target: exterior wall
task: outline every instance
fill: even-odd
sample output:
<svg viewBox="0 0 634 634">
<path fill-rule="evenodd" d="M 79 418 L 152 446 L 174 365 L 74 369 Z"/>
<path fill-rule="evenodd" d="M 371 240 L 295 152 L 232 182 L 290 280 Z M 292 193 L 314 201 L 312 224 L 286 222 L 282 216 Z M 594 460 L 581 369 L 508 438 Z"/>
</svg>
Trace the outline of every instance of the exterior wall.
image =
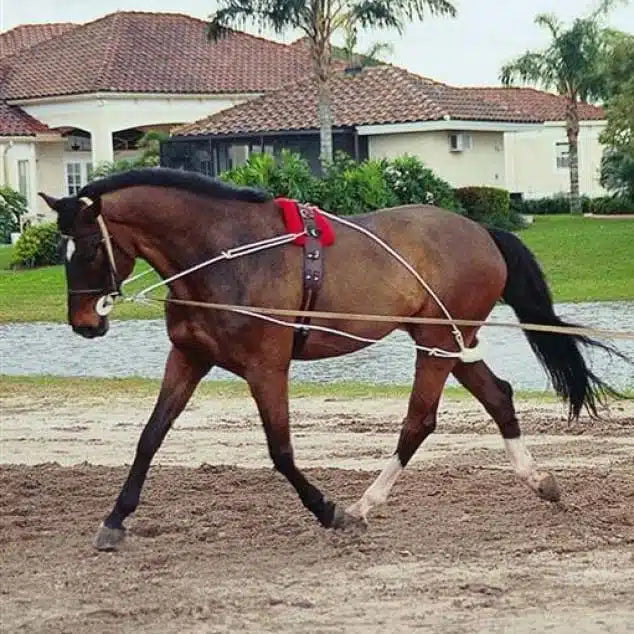
<svg viewBox="0 0 634 634">
<path fill-rule="evenodd" d="M 18 161 L 28 161 L 27 180 L 27 201 L 28 215 L 39 220 L 53 218 L 50 210 L 44 201 L 37 195 L 40 190 L 54 196 L 60 196 L 65 194 L 63 165 L 62 161 L 63 143 L 62 138 L 56 139 L 39 140 L 35 137 L 15 137 L 11 140 L 13 144 L 9 147 L 9 139 L 0 137 L 0 184 L 9 186 L 16 191 L 20 191 L 20 185 Z"/>
<path fill-rule="evenodd" d="M 448 130 L 442 131 L 413 132 L 373 135 L 369 136 L 369 158 L 394 158 L 406 154 L 420 158 L 435 173 L 455 187 L 474 185 L 483 185 L 505 187 L 504 133 L 500 132 L 480 131 L 469 131 L 471 138 L 471 148 L 458 152 L 450 151 Z"/>
<path fill-rule="evenodd" d="M 92 135 L 92 161 L 95 166 L 104 161 L 112 161 L 114 156 L 112 142 L 112 132 L 132 128 L 146 128 L 153 125 L 172 126 L 201 119 L 219 111 L 245 101 L 247 96 L 233 95 L 225 96 L 104 94 L 34 100 L 18 104 L 28 113 L 53 128 L 67 126 L 83 129 Z"/>
<path fill-rule="evenodd" d="M 507 188 L 512 192 L 522 193 L 525 198 L 544 197 L 562 193 L 567 194 L 570 188 L 569 171 L 567 167 L 557 167 L 557 154 L 556 143 L 566 143 L 566 130 L 563 123 L 549 123 L 537 130 L 505 133 Z M 604 122 L 585 122 L 581 124 L 579 139 L 579 180 L 581 193 L 592 197 L 606 195 L 605 190 L 599 185 L 599 173 L 602 150 L 598 137 L 604 126 Z"/>
<path fill-rule="evenodd" d="M 19 182 L 19 161 L 27 161 L 27 189 L 26 193 L 28 212 L 32 212 L 36 209 L 37 187 L 37 175 L 36 148 L 35 137 L 15 137 L 12 139 L 0 139 L 0 156 L 2 156 L 2 168 L 0 171 L 2 175 L 2 183 L 9 186 L 16 191 L 20 191 Z"/>
<path fill-rule="evenodd" d="M 37 151 L 37 191 L 41 191 L 53 196 L 57 197 L 66 195 L 64 169 L 62 160 L 64 144 L 63 139 L 56 142 L 38 143 L 36 147 Z M 44 201 L 37 195 L 34 210 L 35 214 L 48 220 L 52 220 L 54 215 Z"/>
</svg>

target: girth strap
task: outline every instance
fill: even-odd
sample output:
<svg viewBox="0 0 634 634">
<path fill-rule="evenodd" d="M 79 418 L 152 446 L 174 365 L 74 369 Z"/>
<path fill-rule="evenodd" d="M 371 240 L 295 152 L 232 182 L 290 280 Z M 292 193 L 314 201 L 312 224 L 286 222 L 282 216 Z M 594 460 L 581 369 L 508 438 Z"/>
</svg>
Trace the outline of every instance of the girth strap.
<svg viewBox="0 0 634 634">
<path fill-rule="evenodd" d="M 312 207 L 308 205 L 298 204 L 298 210 L 306 231 L 306 239 L 303 249 L 303 295 L 300 310 L 313 310 L 323 278 L 323 251 L 320 239 L 320 231 L 316 225 L 314 211 Z M 300 354 L 306 342 L 310 331 L 305 328 L 295 328 L 292 353 L 295 358 Z M 295 320 L 296 324 L 308 325 L 311 317 L 299 317 Z"/>
</svg>

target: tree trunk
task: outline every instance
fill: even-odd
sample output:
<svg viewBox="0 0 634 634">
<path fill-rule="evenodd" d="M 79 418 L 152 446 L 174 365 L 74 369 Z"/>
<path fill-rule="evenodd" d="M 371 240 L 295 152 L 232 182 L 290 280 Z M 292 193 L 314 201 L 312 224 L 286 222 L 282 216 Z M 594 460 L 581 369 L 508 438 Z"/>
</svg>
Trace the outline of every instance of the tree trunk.
<svg viewBox="0 0 634 634">
<path fill-rule="evenodd" d="M 331 52 L 329 24 L 324 15 L 324 7 L 318 3 L 315 19 L 315 30 L 311 40 L 311 54 L 315 79 L 317 83 L 318 97 L 318 117 L 320 129 L 320 159 L 322 170 L 333 160 L 332 119 L 331 95 L 329 82 L 331 73 Z"/>
<path fill-rule="evenodd" d="M 320 80 L 318 90 L 318 111 L 320 130 L 320 160 L 322 169 L 333 161 L 332 119 L 331 102 L 330 86 L 329 88 L 328 80 L 324 81 Z"/>
<path fill-rule="evenodd" d="M 570 194 L 570 210 L 572 214 L 582 214 L 582 208 L 580 199 L 579 184 L 578 144 L 579 126 L 578 112 L 576 98 L 574 98 L 569 101 L 567 108 L 567 133 L 569 149 Z"/>
</svg>

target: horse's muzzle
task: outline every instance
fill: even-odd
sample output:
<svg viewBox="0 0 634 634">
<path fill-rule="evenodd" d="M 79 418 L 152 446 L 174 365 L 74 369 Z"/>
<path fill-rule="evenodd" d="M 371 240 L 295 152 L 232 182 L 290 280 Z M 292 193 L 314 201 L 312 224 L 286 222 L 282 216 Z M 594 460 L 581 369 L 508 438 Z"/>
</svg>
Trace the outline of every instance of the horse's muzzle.
<svg viewBox="0 0 634 634">
<path fill-rule="evenodd" d="M 108 324 L 106 320 L 102 319 L 98 326 L 73 326 L 73 331 L 78 334 L 87 339 L 91 339 L 104 336 L 108 331 Z"/>
</svg>

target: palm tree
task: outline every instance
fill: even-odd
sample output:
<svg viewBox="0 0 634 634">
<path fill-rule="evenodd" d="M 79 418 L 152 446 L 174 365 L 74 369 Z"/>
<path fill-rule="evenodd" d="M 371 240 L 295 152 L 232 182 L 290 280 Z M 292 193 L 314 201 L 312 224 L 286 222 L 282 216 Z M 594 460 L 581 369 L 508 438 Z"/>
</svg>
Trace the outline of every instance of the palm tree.
<svg viewBox="0 0 634 634">
<path fill-rule="evenodd" d="M 207 30 L 208 37 L 213 41 L 226 34 L 230 27 L 243 25 L 249 21 L 255 21 L 261 27 L 271 28 L 277 33 L 297 29 L 303 32 L 309 41 L 313 75 L 317 83 L 318 97 L 318 111 L 320 127 L 320 154 L 322 166 L 332 162 L 332 117 L 329 81 L 332 70 L 331 38 L 335 32 L 344 27 L 351 16 L 361 28 L 370 27 L 383 29 L 394 28 L 399 34 L 403 32 L 406 25 L 416 19 L 422 20 L 425 14 L 455 16 L 456 10 L 449 0 L 220 0 L 220 9 L 211 15 Z"/>
<path fill-rule="evenodd" d="M 374 42 L 365 52 L 360 54 L 357 49 L 358 41 L 358 26 L 357 22 L 353 16 L 347 16 L 343 24 L 343 36 L 344 40 L 343 45 L 340 49 L 335 49 L 335 53 L 340 53 L 343 59 L 352 66 L 357 66 L 362 67 L 380 64 L 379 57 L 384 54 L 393 54 L 393 48 L 391 44 L 384 42 Z"/>
<path fill-rule="evenodd" d="M 570 195 L 570 208 L 572 213 L 581 213 L 581 202 L 579 196 L 579 180 L 578 147 L 579 123 L 578 103 L 600 99 L 605 93 L 604 52 L 607 30 L 602 27 L 602 20 L 615 4 L 624 0 L 602 0 L 598 8 L 588 17 L 575 19 L 572 25 L 566 29 L 556 17 L 550 14 L 538 14 L 535 19 L 536 24 L 549 30 L 551 41 L 547 48 L 537 51 L 528 51 L 501 68 L 500 79 L 505 86 L 511 85 L 517 80 L 555 90 L 567 99 L 566 118 L 566 127 L 569 151 Z"/>
</svg>

